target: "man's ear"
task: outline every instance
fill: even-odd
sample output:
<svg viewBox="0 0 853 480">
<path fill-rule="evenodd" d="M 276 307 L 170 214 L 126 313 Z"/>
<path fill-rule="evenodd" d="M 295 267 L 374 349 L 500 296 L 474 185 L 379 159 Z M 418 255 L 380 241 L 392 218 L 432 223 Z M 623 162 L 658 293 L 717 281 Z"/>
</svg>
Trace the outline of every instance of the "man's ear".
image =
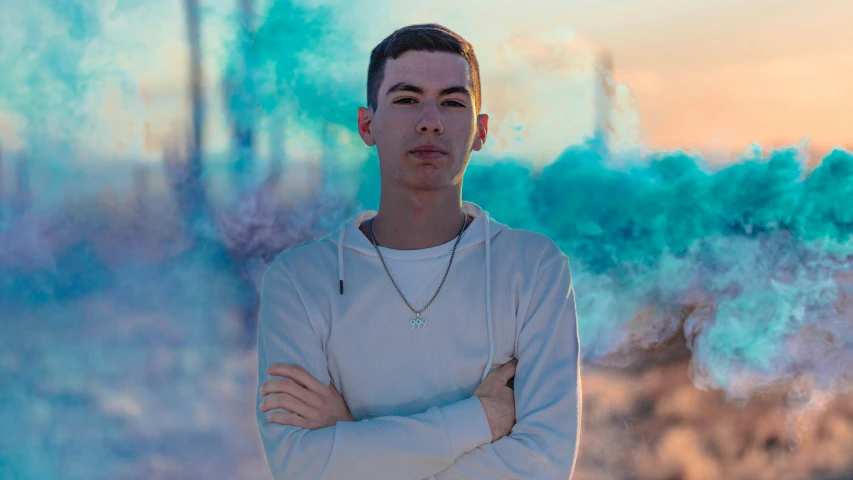
<svg viewBox="0 0 853 480">
<path fill-rule="evenodd" d="M 477 151 L 481 150 L 486 140 L 488 131 L 488 114 L 479 114 L 477 120 L 477 133 L 474 140 L 472 147 L 472 151 Z"/>
<path fill-rule="evenodd" d="M 364 142 L 367 146 L 373 146 L 376 144 L 375 139 L 370 130 L 374 111 L 368 107 L 358 107 L 358 132 Z"/>
</svg>

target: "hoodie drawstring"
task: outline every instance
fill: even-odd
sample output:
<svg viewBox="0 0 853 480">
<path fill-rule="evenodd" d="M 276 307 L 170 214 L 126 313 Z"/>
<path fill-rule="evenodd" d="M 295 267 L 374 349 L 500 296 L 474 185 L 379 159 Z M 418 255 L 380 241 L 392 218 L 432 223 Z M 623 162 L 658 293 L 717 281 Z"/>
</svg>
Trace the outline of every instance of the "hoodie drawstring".
<svg viewBox="0 0 853 480">
<path fill-rule="evenodd" d="M 489 353 L 488 360 L 482 375 L 481 382 L 484 381 L 489 372 L 490 367 L 493 361 L 494 351 L 491 299 L 491 265 L 490 232 L 488 212 L 482 211 L 484 217 L 485 239 L 485 261 L 486 303 L 486 312 L 489 341 Z M 343 248 L 346 226 L 340 228 L 337 245 L 338 247 L 338 261 L 339 283 L 340 295 L 344 295 L 344 262 L 343 264 L 344 252 Z"/>
<path fill-rule="evenodd" d="M 491 297 L 490 299 L 491 286 L 490 281 L 491 277 L 490 266 L 491 260 L 489 222 L 488 212 L 484 211 L 485 219 L 485 249 L 486 263 L 485 267 L 486 283 L 486 311 L 489 340 L 489 356 L 481 380 L 484 381 L 489 372 L 493 359 L 494 348 L 493 333 L 491 313 Z"/>
<path fill-rule="evenodd" d="M 346 228 L 342 226 L 338 239 L 338 257 L 339 277 L 339 281 L 340 295 L 344 295 L 344 289 L 343 282 L 344 278 L 343 255 L 343 249 L 344 239 Z"/>
</svg>

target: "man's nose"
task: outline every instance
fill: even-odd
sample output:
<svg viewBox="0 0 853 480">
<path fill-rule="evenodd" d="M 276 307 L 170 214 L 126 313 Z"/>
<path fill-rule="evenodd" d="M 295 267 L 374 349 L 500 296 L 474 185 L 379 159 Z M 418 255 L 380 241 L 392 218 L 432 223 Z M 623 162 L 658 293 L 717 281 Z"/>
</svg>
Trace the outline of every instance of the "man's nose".
<svg viewBox="0 0 853 480">
<path fill-rule="evenodd" d="M 425 102 L 424 105 L 421 117 L 418 123 L 418 132 L 423 133 L 432 132 L 440 135 L 443 131 L 443 126 L 437 106 L 434 102 Z"/>
</svg>

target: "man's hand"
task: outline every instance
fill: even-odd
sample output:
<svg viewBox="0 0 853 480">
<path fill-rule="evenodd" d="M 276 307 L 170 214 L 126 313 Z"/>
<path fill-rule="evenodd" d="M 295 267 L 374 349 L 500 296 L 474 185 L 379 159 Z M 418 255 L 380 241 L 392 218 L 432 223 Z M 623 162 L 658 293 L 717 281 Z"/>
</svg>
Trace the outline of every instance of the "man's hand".
<svg viewBox="0 0 853 480">
<path fill-rule="evenodd" d="M 288 364 L 276 364 L 265 370 L 269 375 L 283 377 L 264 382 L 261 389 L 261 395 L 265 397 L 260 406 L 260 410 L 264 412 L 274 409 L 285 409 L 294 413 L 275 412 L 268 415 L 268 422 L 291 425 L 312 430 L 333 426 L 339 421 L 355 421 L 341 395 L 332 383 L 327 387 L 298 365 Z"/>
<path fill-rule="evenodd" d="M 473 394 L 480 399 L 485 411 L 492 433 L 492 442 L 510 434 L 512 428 L 516 422 L 514 391 L 511 387 L 507 386 L 508 381 L 515 376 L 517 359 L 512 359 L 493 372 L 489 373 Z"/>
</svg>

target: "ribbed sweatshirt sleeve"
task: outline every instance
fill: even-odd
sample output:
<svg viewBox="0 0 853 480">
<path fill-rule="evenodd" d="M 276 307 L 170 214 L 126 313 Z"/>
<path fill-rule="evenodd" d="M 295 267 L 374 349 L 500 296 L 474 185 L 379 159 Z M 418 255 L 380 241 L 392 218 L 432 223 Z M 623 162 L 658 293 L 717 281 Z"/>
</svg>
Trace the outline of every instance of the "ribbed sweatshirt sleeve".
<svg viewBox="0 0 853 480">
<path fill-rule="evenodd" d="M 505 480 L 568 480 L 574 469 L 580 433 L 581 417 L 581 390 L 579 344 L 574 292 L 568 258 L 553 244 L 539 267 L 526 316 L 518 334 L 518 360 L 514 383 L 516 422 L 510 434 L 490 443 L 482 445 L 462 455 L 449 467 L 435 475 L 435 480 L 479 480 L 499 478 Z"/>
<path fill-rule="evenodd" d="M 258 384 L 255 408 L 262 442 L 267 461 L 274 479 L 419 480 L 431 476 L 452 464 L 457 457 L 491 440 L 491 431 L 479 398 L 471 397 L 443 407 L 432 407 L 424 412 L 408 416 L 387 416 L 373 418 L 366 422 L 339 422 L 335 425 L 314 431 L 294 426 L 269 423 L 266 415 L 276 411 L 293 413 L 283 409 L 264 412 L 260 410 L 262 384 L 273 377 L 265 372 L 272 364 L 285 363 L 298 365 L 328 387 L 330 380 L 327 363 L 320 340 L 289 273 L 277 259 L 264 271 L 259 316 L 258 347 Z"/>
</svg>

